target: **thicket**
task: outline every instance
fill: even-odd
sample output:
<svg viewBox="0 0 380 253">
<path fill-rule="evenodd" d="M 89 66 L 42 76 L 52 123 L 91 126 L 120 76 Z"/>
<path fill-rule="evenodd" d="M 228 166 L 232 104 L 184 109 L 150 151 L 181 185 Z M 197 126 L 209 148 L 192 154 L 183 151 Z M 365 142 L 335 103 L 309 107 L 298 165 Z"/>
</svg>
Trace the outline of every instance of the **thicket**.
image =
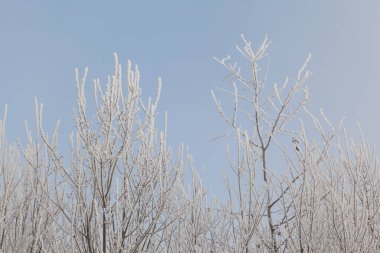
<svg viewBox="0 0 380 253">
<path fill-rule="evenodd" d="M 77 107 L 74 117 L 75 128 L 69 138 L 70 153 L 64 157 L 60 152 L 57 139 L 58 127 L 48 134 L 42 126 L 42 106 L 36 102 L 36 131 L 32 131 L 26 126 L 27 142 L 8 145 L 5 134 L 6 109 L 0 125 L 0 245 L 2 252 L 231 252 L 380 252 L 380 186 L 379 167 L 372 148 L 363 137 L 356 142 L 349 136 L 341 125 L 334 127 L 321 112 L 316 116 L 308 106 L 309 95 L 306 83 L 311 74 L 306 69 L 308 58 L 295 77 L 286 79 L 281 86 L 268 82 L 268 63 L 266 56 L 269 43 L 266 37 L 257 50 L 253 50 L 250 42 L 243 37 L 242 46 L 236 48 L 246 60 L 241 66 L 227 58 L 217 60 L 228 72 L 229 88 L 212 91 L 217 111 L 226 123 L 236 145 L 227 149 L 227 160 L 232 173 L 224 178 L 227 194 L 224 199 L 215 200 L 207 191 L 183 146 L 174 151 L 167 145 L 166 118 L 163 130 L 156 127 L 157 107 L 162 85 L 159 79 L 157 97 L 144 102 L 141 98 L 138 68 L 129 62 L 124 76 L 116 54 L 113 74 L 103 86 L 98 79 L 93 81 L 94 116 L 89 113 L 85 88 L 87 71 L 81 76 L 76 71 Z M 184 176 L 185 170 L 192 170 L 191 184 L 187 185 Z M 221 100 L 230 99 L 231 103 L 223 108 Z"/>
</svg>

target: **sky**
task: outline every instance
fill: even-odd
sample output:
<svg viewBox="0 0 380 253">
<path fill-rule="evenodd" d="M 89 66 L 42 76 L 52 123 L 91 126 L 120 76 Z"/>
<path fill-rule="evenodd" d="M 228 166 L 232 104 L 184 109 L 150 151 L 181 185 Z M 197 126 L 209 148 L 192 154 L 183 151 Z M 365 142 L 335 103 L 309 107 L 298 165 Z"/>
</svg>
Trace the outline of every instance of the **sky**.
<svg viewBox="0 0 380 253">
<path fill-rule="evenodd" d="M 371 143 L 380 146 L 380 28 L 380 2 L 376 0 L 322 0 L 314 1 L 294 0 L 282 1 L 228 0 L 156 1 L 38 1 L 0 0 L 0 108 L 8 104 L 7 132 L 8 140 L 13 143 L 17 137 L 25 140 L 24 121 L 34 123 L 34 96 L 44 105 L 44 126 L 48 131 L 53 128 L 57 120 L 61 121 L 60 144 L 65 146 L 68 134 L 73 130 L 73 110 L 75 102 L 74 70 L 77 66 L 81 72 L 85 66 L 89 67 L 89 80 L 99 77 L 104 82 L 113 69 L 113 52 L 118 53 L 121 64 L 125 65 L 128 59 L 139 65 L 141 76 L 141 85 L 144 97 L 155 96 L 158 76 L 163 80 L 162 94 L 158 110 L 168 112 L 168 138 L 171 146 L 177 147 L 181 142 L 188 146 L 197 168 L 204 168 L 204 183 L 212 188 L 218 188 L 221 181 L 221 171 L 226 168 L 225 147 L 228 140 L 222 138 L 215 141 L 209 140 L 226 132 L 228 128 L 217 113 L 209 90 L 222 85 L 227 73 L 213 58 L 234 54 L 236 45 L 241 43 L 240 34 L 244 34 L 255 45 L 260 44 L 266 33 L 272 42 L 269 50 L 271 65 L 270 77 L 280 83 L 286 76 L 294 76 L 308 54 L 312 53 L 312 59 L 308 69 L 314 74 L 308 83 L 312 98 L 312 106 L 323 109 L 332 122 L 338 122 L 342 117 L 346 117 L 346 127 L 353 131 L 358 121 Z M 88 81 L 88 89 L 93 87 Z"/>
</svg>

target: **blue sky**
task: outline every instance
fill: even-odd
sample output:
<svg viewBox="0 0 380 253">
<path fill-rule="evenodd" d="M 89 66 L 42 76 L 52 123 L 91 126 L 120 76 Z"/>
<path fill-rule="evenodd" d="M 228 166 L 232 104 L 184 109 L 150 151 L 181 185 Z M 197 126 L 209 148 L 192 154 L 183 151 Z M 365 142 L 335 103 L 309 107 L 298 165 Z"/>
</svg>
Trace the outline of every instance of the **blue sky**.
<svg viewBox="0 0 380 253">
<path fill-rule="evenodd" d="M 103 81 L 113 68 L 113 52 L 117 52 L 122 65 L 129 59 L 140 66 L 144 96 L 154 96 L 156 89 L 156 81 L 159 76 L 163 79 L 163 90 L 159 110 L 169 112 L 169 142 L 174 147 L 181 143 L 188 145 L 197 166 L 205 168 L 205 181 L 211 185 L 220 180 L 219 173 L 225 167 L 225 138 L 210 143 L 209 139 L 224 133 L 227 128 L 217 114 L 210 93 L 211 88 L 221 85 L 227 73 L 212 58 L 234 53 L 234 46 L 240 42 L 240 34 L 244 33 L 254 44 L 259 44 L 267 33 L 272 42 L 269 52 L 271 56 L 271 78 L 280 83 L 286 75 L 294 76 L 308 54 L 313 54 L 309 70 L 314 73 L 309 83 L 313 106 L 323 108 L 329 118 L 335 123 L 343 116 L 347 116 L 346 125 L 351 130 L 359 120 L 371 142 L 379 146 L 380 142 L 380 29 L 380 2 L 374 0 L 264 1 L 245 0 L 225 1 L 220 0 L 198 1 L 89 1 L 36 1 L 2 0 L 0 5 L 0 107 L 8 103 L 7 137 L 12 142 L 18 137 L 25 138 L 23 120 L 27 120 L 32 123 L 34 118 L 34 95 L 44 104 L 44 124 L 47 129 L 51 129 L 57 120 L 61 118 L 60 143 L 64 146 L 68 134 L 73 128 L 72 114 L 75 103 L 74 68 L 88 66 L 90 79 L 100 77 Z M 88 87 L 92 88 L 90 81 Z"/>
</svg>

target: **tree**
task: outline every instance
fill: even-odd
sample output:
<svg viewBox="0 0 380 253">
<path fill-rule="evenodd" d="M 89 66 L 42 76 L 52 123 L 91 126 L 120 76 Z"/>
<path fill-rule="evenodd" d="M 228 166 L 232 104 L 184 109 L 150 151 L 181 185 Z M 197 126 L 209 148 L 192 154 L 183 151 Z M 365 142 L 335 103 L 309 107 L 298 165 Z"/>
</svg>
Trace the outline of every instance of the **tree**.
<svg viewBox="0 0 380 253">
<path fill-rule="evenodd" d="M 61 154 L 58 142 L 58 124 L 50 136 L 43 128 L 43 107 L 36 102 L 36 124 L 33 132 L 26 123 L 26 144 L 8 145 L 5 135 L 6 108 L 0 127 L 0 249 L 4 252 L 223 252 L 376 252 L 380 250 L 380 186 L 379 167 L 372 149 L 362 133 L 359 142 L 354 142 L 341 123 L 335 128 L 322 112 L 316 116 L 308 105 L 309 95 L 306 83 L 311 74 L 306 69 L 309 56 L 295 78 L 286 78 L 282 86 L 270 85 L 267 66 L 264 72 L 259 65 L 265 63 L 269 42 L 267 37 L 255 52 L 252 48 L 251 43 L 243 37 L 243 47 L 237 49 L 247 61 L 248 69 L 230 63 L 229 57 L 217 61 L 229 71 L 230 89 L 218 89 L 232 101 L 230 110 L 221 104 L 222 96 L 212 93 L 218 112 L 228 125 L 236 143 L 236 150 L 227 147 L 227 159 L 234 175 L 225 178 L 227 193 L 226 199 L 216 200 L 202 183 L 202 178 L 193 164 L 191 157 L 181 145 L 175 155 L 167 143 L 166 114 L 162 131 L 157 128 L 157 107 L 161 89 L 160 79 L 156 99 L 142 102 L 138 68 L 129 62 L 123 83 L 122 68 L 115 54 L 114 72 L 103 88 L 99 79 L 93 81 L 94 116 L 90 113 L 86 87 L 87 68 L 81 78 L 76 69 L 77 107 L 74 118 L 75 128 L 69 138 L 69 155 Z M 192 177 L 190 184 L 186 183 L 183 172 L 190 169 Z M 294 122 L 299 118 L 299 127 L 294 127 Z"/>
<path fill-rule="evenodd" d="M 237 226 L 237 235 L 234 247 L 248 252 L 255 238 L 259 238 L 259 245 L 263 244 L 268 250 L 276 252 L 281 246 L 278 236 L 280 232 L 281 224 L 288 216 L 287 207 L 279 212 L 276 208 L 277 204 L 281 203 L 284 197 L 284 189 L 279 188 L 275 181 L 273 173 L 268 164 L 268 149 L 275 144 L 277 136 L 281 134 L 289 135 L 286 124 L 302 109 L 308 99 L 308 90 L 304 85 L 310 75 L 309 71 L 304 71 L 310 56 L 301 68 L 296 79 L 292 80 L 286 78 L 281 88 L 274 85 L 272 91 L 267 91 L 267 72 L 260 76 L 259 62 L 265 58 L 269 44 L 267 36 L 256 52 L 252 50 L 251 43 L 242 36 L 244 44 L 242 49 L 237 47 L 238 51 L 249 61 L 249 73 L 248 77 L 243 76 L 242 69 L 235 63 L 231 65 L 229 57 L 217 61 L 229 71 L 233 91 L 224 91 L 233 96 L 233 112 L 230 118 L 226 116 L 219 101 L 213 91 L 212 94 L 219 113 L 232 128 L 238 141 L 237 162 L 232 167 L 237 177 L 237 216 L 231 220 L 232 226 Z M 249 128 L 245 128 L 239 121 L 241 116 L 246 118 L 250 124 Z M 231 188 L 229 186 L 229 199 L 233 199 Z M 267 226 L 259 228 L 265 222 Z M 268 238 L 266 230 L 270 230 Z M 228 204 L 234 207 L 234 202 Z M 263 192 L 260 188 L 264 188 Z"/>
<path fill-rule="evenodd" d="M 295 78 L 286 78 L 282 86 L 268 84 L 268 67 L 263 74 L 258 64 L 265 59 L 269 43 L 267 37 L 255 52 L 252 48 L 251 43 L 243 37 L 243 48 L 236 47 L 248 62 L 249 69 L 245 70 L 235 63 L 231 63 L 229 57 L 217 61 L 229 71 L 231 90 L 218 89 L 232 97 L 232 116 L 228 117 L 214 91 L 212 93 L 218 112 L 231 128 L 237 141 L 236 159 L 229 157 L 230 163 L 236 177 L 235 184 L 227 183 L 229 196 L 227 206 L 225 227 L 232 227 L 221 235 L 222 240 L 228 243 L 228 252 L 371 252 L 378 251 L 378 233 L 374 229 L 378 225 L 379 168 L 374 158 L 374 152 L 365 141 L 363 134 L 358 147 L 341 126 L 334 127 L 324 115 L 322 109 L 320 116 L 315 116 L 308 107 L 309 93 L 306 84 L 311 72 L 305 71 L 310 55 L 306 60 Z M 281 169 L 271 167 L 270 161 L 282 154 Z M 300 128 L 292 130 L 288 123 L 295 119 L 296 115 L 300 115 Z"/>
</svg>

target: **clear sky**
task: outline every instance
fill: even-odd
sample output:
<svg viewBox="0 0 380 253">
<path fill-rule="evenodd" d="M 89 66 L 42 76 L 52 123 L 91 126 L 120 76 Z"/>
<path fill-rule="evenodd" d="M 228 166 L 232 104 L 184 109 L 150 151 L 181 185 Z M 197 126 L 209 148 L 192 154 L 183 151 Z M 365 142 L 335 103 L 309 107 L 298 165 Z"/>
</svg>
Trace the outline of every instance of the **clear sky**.
<svg viewBox="0 0 380 253">
<path fill-rule="evenodd" d="M 117 52 L 123 65 L 129 58 L 140 67 L 144 97 L 155 95 L 157 77 L 163 77 L 163 91 L 159 110 L 169 112 L 169 142 L 175 148 L 180 142 L 188 145 L 198 167 L 204 166 L 206 183 L 220 182 L 219 171 L 225 167 L 225 139 L 209 143 L 209 139 L 224 133 L 227 128 L 217 114 L 210 93 L 211 89 L 221 84 L 227 73 L 213 60 L 213 56 L 221 57 L 234 52 L 234 46 L 240 42 L 240 34 L 244 33 L 253 43 L 259 44 L 267 33 L 272 43 L 270 49 L 272 79 L 281 82 L 286 75 L 294 76 L 308 54 L 313 54 L 309 70 L 314 73 L 309 83 L 314 106 L 323 108 L 329 118 L 335 123 L 343 116 L 347 117 L 346 124 L 351 130 L 359 120 L 371 142 L 380 147 L 380 1 L 376 0 L 261 1 L 243 0 L 140 1 L 34 1 L 0 0 L 0 105 L 9 104 L 7 134 L 10 141 L 25 137 L 23 120 L 34 121 L 34 95 L 44 104 L 44 123 L 48 131 L 61 118 L 60 143 L 64 145 L 68 134 L 73 128 L 72 113 L 75 103 L 74 68 L 89 66 L 90 79 L 98 77 L 105 81 L 113 66 L 113 52 Z M 90 81 L 88 87 L 92 88 Z"/>
</svg>

